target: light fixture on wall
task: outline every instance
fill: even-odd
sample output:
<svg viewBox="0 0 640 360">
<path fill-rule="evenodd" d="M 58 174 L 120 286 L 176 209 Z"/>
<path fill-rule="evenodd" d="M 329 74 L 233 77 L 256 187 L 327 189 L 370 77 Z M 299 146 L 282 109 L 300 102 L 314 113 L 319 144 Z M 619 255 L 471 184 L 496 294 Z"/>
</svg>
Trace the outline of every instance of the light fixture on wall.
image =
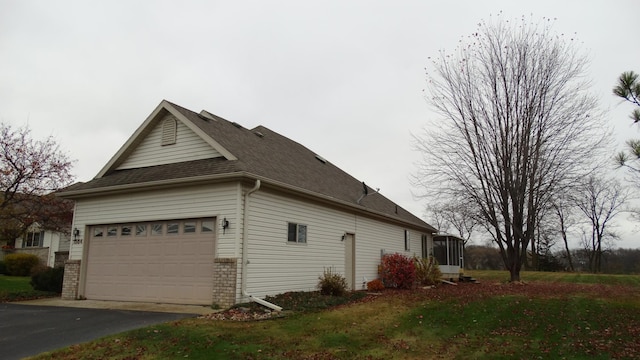
<svg viewBox="0 0 640 360">
<path fill-rule="evenodd" d="M 73 240 L 74 244 L 78 244 L 83 242 L 82 241 L 80 237 L 80 231 L 78 228 L 74 228 L 73 231 Z"/>
<path fill-rule="evenodd" d="M 224 234 L 226 229 L 229 228 L 230 225 L 228 220 L 225 217 L 222 221 L 221 225 L 222 225 L 223 230 L 223 234 Z"/>
</svg>

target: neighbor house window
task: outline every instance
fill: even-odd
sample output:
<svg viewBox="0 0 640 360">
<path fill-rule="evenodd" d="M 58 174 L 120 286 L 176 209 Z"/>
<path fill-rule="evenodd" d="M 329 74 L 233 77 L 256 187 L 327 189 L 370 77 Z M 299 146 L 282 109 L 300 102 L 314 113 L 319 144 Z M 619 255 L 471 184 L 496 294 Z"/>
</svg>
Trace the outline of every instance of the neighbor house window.
<svg viewBox="0 0 640 360">
<path fill-rule="evenodd" d="M 288 242 L 303 243 L 307 243 L 307 227 L 308 226 L 294 223 L 288 223 Z"/>
<path fill-rule="evenodd" d="M 43 245 L 44 235 L 44 231 L 39 231 L 41 232 L 28 232 L 23 243 L 23 247 L 42 247 Z"/>
<path fill-rule="evenodd" d="M 410 234 L 408 230 L 405 230 L 404 233 L 404 245 L 405 251 L 410 251 Z"/>
</svg>

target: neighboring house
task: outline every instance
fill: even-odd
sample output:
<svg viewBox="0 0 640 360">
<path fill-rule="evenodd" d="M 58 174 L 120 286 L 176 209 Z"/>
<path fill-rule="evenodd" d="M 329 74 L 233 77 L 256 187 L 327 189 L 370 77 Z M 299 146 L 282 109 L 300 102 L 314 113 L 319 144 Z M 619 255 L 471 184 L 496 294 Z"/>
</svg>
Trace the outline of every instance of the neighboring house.
<svg viewBox="0 0 640 360">
<path fill-rule="evenodd" d="M 25 253 L 37 255 L 41 259 L 41 263 L 51 267 L 60 266 L 64 266 L 64 261 L 68 259 L 68 254 L 70 246 L 70 237 L 69 232 L 50 230 L 43 227 L 36 223 L 33 223 L 22 238 L 16 239 L 14 253 Z"/>
<path fill-rule="evenodd" d="M 3 239 L 3 250 L 0 254 L 1 261 L 7 253 L 24 253 L 33 254 L 39 257 L 42 264 L 52 267 L 63 266 L 68 257 L 70 247 L 71 227 L 73 216 L 73 201 L 61 199 L 52 194 L 42 196 L 17 194 L 11 206 L 6 209 L 0 219 L 0 234 Z"/>
<path fill-rule="evenodd" d="M 302 145 L 262 126 L 250 130 L 204 111 L 196 113 L 163 100 L 92 181 L 67 188 L 59 196 L 75 200 L 74 237 L 65 271 L 63 298 L 77 298 L 229 306 L 252 298 L 292 291 L 313 291 L 325 268 L 330 268 L 344 275 L 350 289 L 364 289 L 367 281 L 375 280 L 382 253 L 396 252 L 411 256 L 431 253 L 432 235 L 436 229 Z"/>
</svg>

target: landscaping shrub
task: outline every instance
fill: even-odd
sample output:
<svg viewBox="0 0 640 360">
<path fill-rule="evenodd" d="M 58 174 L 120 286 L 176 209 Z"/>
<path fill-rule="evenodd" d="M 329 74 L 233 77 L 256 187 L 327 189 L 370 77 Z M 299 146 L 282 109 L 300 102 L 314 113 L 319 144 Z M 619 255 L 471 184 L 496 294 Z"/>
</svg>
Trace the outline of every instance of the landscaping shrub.
<svg viewBox="0 0 640 360">
<path fill-rule="evenodd" d="M 43 266 L 38 266 L 33 269 L 30 283 L 33 288 L 37 290 L 60 293 L 62 292 L 63 279 L 64 275 L 64 267 L 58 267 L 54 268 Z"/>
<path fill-rule="evenodd" d="M 341 274 L 333 272 L 332 268 L 325 268 L 324 273 L 319 279 L 318 287 L 322 295 L 343 296 L 347 291 L 347 283 L 345 278 Z"/>
<path fill-rule="evenodd" d="M 414 257 L 414 262 L 416 270 L 416 280 L 419 284 L 424 285 L 433 285 L 439 282 L 442 276 L 442 274 L 439 268 L 437 260 L 432 255 L 428 258 L 422 258 Z"/>
<path fill-rule="evenodd" d="M 4 261 L 0 261 L 0 275 L 8 275 L 8 273 Z"/>
<path fill-rule="evenodd" d="M 367 290 L 369 291 L 376 292 L 384 290 L 385 287 L 384 286 L 383 282 L 379 279 L 374 279 L 376 280 L 369 281 L 367 284 Z"/>
<path fill-rule="evenodd" d="M 15 254 L 9 254 L 5 256 L 4 260 L 7 271 L 9 275 L 16 276 L 28 276 L 31 274 L 31 270 L 40 263 L 39 259 L 36 255 L 30 254 L 17 253 Z"/>
<path fill-rule="evenodd" d="M 412 259 L 401 254 L 387 254 L 382 257 L 380 269 L 380 273 L 384 286 L 388 288 L 394 288 L 409 289 L 413 288 L 416 278 L 416 271 L 414 263 Z"/>
</svg>

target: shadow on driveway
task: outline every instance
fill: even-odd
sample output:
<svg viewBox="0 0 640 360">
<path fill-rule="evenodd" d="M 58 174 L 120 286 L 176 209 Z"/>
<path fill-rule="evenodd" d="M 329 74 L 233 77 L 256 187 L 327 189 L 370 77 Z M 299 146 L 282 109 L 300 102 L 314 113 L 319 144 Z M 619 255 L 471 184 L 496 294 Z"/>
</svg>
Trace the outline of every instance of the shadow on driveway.
<svg viewBox="0 0 640 360">
<path fill-rule="evenodd" d="M 95 309 L 64 307 L 28 305 L 9 303 L 0 303 L 0 346 L 2 359 L 17 359 L 93 340 L 105 336 L 152 325 L 196 316 L 196 314 L 150 312 L 108 309 Z"/>
</svg>

